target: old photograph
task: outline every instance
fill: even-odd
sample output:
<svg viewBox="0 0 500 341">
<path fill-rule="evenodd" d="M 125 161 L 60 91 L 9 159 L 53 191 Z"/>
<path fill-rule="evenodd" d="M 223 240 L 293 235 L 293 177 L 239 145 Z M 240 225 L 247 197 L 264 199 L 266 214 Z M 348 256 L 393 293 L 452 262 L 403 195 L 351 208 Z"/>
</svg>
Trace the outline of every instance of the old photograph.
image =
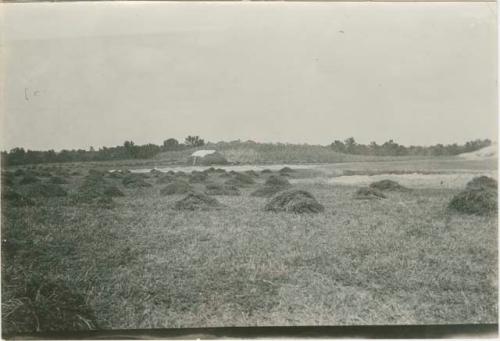
<svg viewBox="0 0 500 341">
<path fill-rule="evenodd" d="M 496 324 L 498 320 L 498 220 L 497 17 L 496 3 L 476 2 L 42 2 L 1 4 L 0 110 L 1 156 L 1 317 L 3 336 L 50 332 L 184 328 L 294 326 L 380 326 Z"/>
</svg>

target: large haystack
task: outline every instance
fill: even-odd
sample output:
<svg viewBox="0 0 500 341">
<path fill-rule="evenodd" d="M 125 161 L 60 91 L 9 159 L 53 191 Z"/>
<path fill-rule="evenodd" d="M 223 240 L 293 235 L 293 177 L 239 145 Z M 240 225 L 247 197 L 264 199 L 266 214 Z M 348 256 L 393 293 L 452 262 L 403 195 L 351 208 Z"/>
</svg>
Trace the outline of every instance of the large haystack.
<svg viewBox="0 0 500 341">
<path fill-rule="evenodd" d="M 218 200 L 207 195 L 202 193 L 194 192 L 190 192 L 186 197 L 174 203 L 174 208 L 178 210 L 189 210 L 193 211 L 198 210 L 205 210 L 218 209 L 222 207 L 222 206 Z"/>
<path fill-rule="evenodd" d="M 448 206 L 449 209 L 460 213 L 480 215 L 493 215 L 497 213 L 498 202 L 497 201 L 497 188 L 479 187 L 474 187 L 472 188 L 467 188 L 454 196 Z"/>
<path fill-rule="evenodd" d="M 381 199 L 386 198 L 386 195 L 378 189 L 370 187 L 362 187 L 357 190 L 354 196 L 355 199 L 367 200 L 376 199 Z"/>
<path fill-rule="evenodd" d="M 319 203 L 314 197 L 313 195 L 306 191 L 293 189 L 291 189 L 279 193 L 272 197 L 268 203 L 266 204 L 264 209 L 267 211 L 279 212 L 281 211 L 285 212 L 300 213 L 318 213 L 324 211 L 324 206 Z"/>
<path fill-rule="evenodd" d="M 275 175 L 271 175 L 265 182 L 264 186 L 260 187 L 255 191 L 250 194 L 251 196 L 262 197 L 270 197 L 281 191 L 288 189 L 291 185 L 289 181 L 285 178 L 281 176 Z"/>
<path fill-rule="evenodd" d="M 490 177 L 484 176 L 480 176 L 474 178 L 466 184 L 466 189 L 490 189 L 497 190 L 498 188 L 498 184 L 496 180 Z"/>
<path fill-rule="evenodd" d="M 406 191 L 409 189 L 392 180 L 386 179 L 375 182 L 371 183 L 369 187 L 380 191 Z"/>
<path fill-rule="evenodd" d="M 1 194 L 2 204 L 6 204 L 18 207 L 28 206 L 32 206 L 35 205 L 35 202 L 29 198 L 23 195 L 18 193 L 11 189 L 7 189 L 3 188 Z"/>
<path fill-rule="evenodd" d="M 289 167 L 284 167 L 279 170 L 280 175 L 285 176 L 290 176 L 293 171 L 294 173 L 294 170 Z"/>
<path fill-rule="evenodd" d="M 123 178 L 122 183 L 125 187 L 130 188 L 141 188 L 152 187 L 152 185 L 144 180 L 145 176 L 142 174 L 138 174 L 130 173 L 132 174 L 128 174 Z"/>
<path fill-rule="evenodd" d="M 37 182 L 27 185 L 25 190 L 27 195 L 33 197 L 46 197 L 44 198 L 53 197 L 63 197 L 67 195 L 67 192 L 60 185 L 56 184 L 48 183 Z"/>
<path fill-rule="evenodd" d="M 187 182 L 178 178 L 167 185 L 162 189 L 160 190 L 160 194 L 163 195 L 174 195 L 185 194 L 190 192 L 193 191 L 193 187 Z"/>
<path fill-rule="evenodd" d="M 206 185 L 206 187 L 205 194 L 210 195 L 233 196 L 237 196 L 241 194 L 239 189 L 235 186 L 226 185 L 224 184 L 219 184 L 211 183 Z"/>
</svg>

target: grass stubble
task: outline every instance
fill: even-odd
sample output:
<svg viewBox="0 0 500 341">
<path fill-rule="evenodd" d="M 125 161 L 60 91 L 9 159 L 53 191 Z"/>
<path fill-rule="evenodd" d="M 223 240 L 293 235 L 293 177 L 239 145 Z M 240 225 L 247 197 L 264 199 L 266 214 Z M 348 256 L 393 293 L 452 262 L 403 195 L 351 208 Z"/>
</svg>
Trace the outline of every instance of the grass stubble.
<svg viewBox="0 0 500 341">
<path fill-rule="evenodd" d="M 268 199 L 249 195 L 260 183 L 241 187 L 242 196 L 218 196 L 222 209 L 192 212 L 175 210 L 175 205 L 184 195 L 160 195 L 161 185 L 127 188 L 116 178 L 115 183 L 126 195 L 114 198 L 113 210 L 94 205 L 73 205 L 64 197 L 45 198 L 32 206 L 2 206 L 2 318 L 5 334 L 49 330 L 155 328 L 237 326 L 422 324 L 462 323 L 493 323 L 497 321 L 497 217 L 451 213 L 446 206 L 457 190 L 443 189 L 414 189 L 410 191 L 386 193 L 385 200 L 357 200 L 352 196 L 357 187 L 311 184 L 298 185 L 294 188 L 309 191 L 325 208 L 321 214 L 293 214 L 285 212 L 268 212 L 263 209 Z M 82 181 L 82 176 L 72 176 L 62 187 L 71 194 Z M 49 319 L 43 317 L 49 310 L 58 312 Z"/>
</svg>

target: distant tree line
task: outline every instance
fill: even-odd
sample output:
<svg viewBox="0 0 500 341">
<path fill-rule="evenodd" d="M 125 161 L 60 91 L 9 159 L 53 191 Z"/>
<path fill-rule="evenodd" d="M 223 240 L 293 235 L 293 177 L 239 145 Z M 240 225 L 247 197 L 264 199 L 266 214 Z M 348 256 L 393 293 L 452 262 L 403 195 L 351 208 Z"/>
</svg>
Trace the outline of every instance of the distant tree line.
<svg viewBox="0 0 500 341">
<path fill-rule="evenodd" d="M 205 146 L 205 141 L 198 136 L 187 136 L 182 144 L 174 138 L 166 139 L 162 145 L 149 144 L 137 145 L 132 141 L 125 141 L 122 145 L 114 147 L 103 147 L 96 150 L 92 147 L 88 150 L 81 149 L 75 150 L 62 150 L 58 152 L 53 150 L 43 151 L 26 150 L 22 148 L 15 148 L 7 152 L 1 151 L 2 163 L 13 165 L 62 162 L 101 161 L 136 159 L 149 159 L 162 152 L 173 151 L 180 151 Z M 351 137 L 343 141 L 335 140 L 330 146 L 318 147 L 325 151 L 330 150 L 346 154 L 381 156 L 451 156 L 477 150 L 491 145 L 491 140 L 487 139 L 481 140 L 479 139 L 467 142 L 463 145 L 453 144 L 446 145 L 438 144 L 431 146 L 411 146 L 407 147 L 390 140 L 380 145 L 374 142 L 367 145 L 358 143 Z M 254 142 L 232 141 L 234 142 L 220 142 L 216 144 L 209 144 L 215 148 L 229 147 L 235 144 L 246 144 L 257 147 L 264 152 L 273 146 L 273 144 L 261 144 Z M 294 146 L 291 145 L 279 144 L 287 151 Z"/>
<path fill-rule="evenodd" d="M 369 145 L 357 143 L 353 137 L 351 137 L 343 141 L 336 140 L 330 145 L 331 149 L 337 152 L 349 154 L 363 155 L 384 156 L 451 156 L 463 153 L 472 152 L 491 145 L 492 141 L 488 139 L 478 139 L 471 141 L 469 141 L 462 145 L 456 144 L 447 144 L 449 145 L 438 144 L 430 146 L 410 146 L 406 147 L 395 142 L 392 139 L 382 144 L 378 144 L 372 141 Z"/>
<path fill-rule="evenodd" d="M 149 159 L 162 152 L 167 151 L 178 151 L 198 147 L 205 145 L 205 141 L 198 136 L 188 136 L 183 143 L 179 143 L 179 141 L 173 138 L 166 139 L 161 146 L 153 144 L 137 145 L 132 141 L 125 141 L 122 146 L 110 147 L 103 147 L 96 150 L 92 147 L 88 150 L 81 149 L 75 150 L 62 150 L 58 152 L 53 150 L 43 151 L 26 150 L 23 148 L 14 148 L 8 152 L 4 151 L 1 152 L 2 162 L 12 165 L 64 162 L 95 161 L 121 160 L 128 159 Z"/>
</svg>

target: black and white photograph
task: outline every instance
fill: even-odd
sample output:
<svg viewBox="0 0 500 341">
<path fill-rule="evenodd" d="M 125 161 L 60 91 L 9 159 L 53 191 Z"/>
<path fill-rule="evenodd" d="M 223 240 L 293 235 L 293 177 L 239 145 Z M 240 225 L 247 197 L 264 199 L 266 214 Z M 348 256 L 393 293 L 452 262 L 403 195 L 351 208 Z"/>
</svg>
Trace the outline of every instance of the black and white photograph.
<svg viewBox="0 0 500 341">
<path fill-rule="evenodd" d="M 498 325 L 498 171 L 497 6 L 495 2 L 370 2 L 134 1 L 16 2 L 0 3 L 1 297 L 2 338 L 106 331 L 201 330 L 215 328 L 320 327 Z"/>
</svg>

